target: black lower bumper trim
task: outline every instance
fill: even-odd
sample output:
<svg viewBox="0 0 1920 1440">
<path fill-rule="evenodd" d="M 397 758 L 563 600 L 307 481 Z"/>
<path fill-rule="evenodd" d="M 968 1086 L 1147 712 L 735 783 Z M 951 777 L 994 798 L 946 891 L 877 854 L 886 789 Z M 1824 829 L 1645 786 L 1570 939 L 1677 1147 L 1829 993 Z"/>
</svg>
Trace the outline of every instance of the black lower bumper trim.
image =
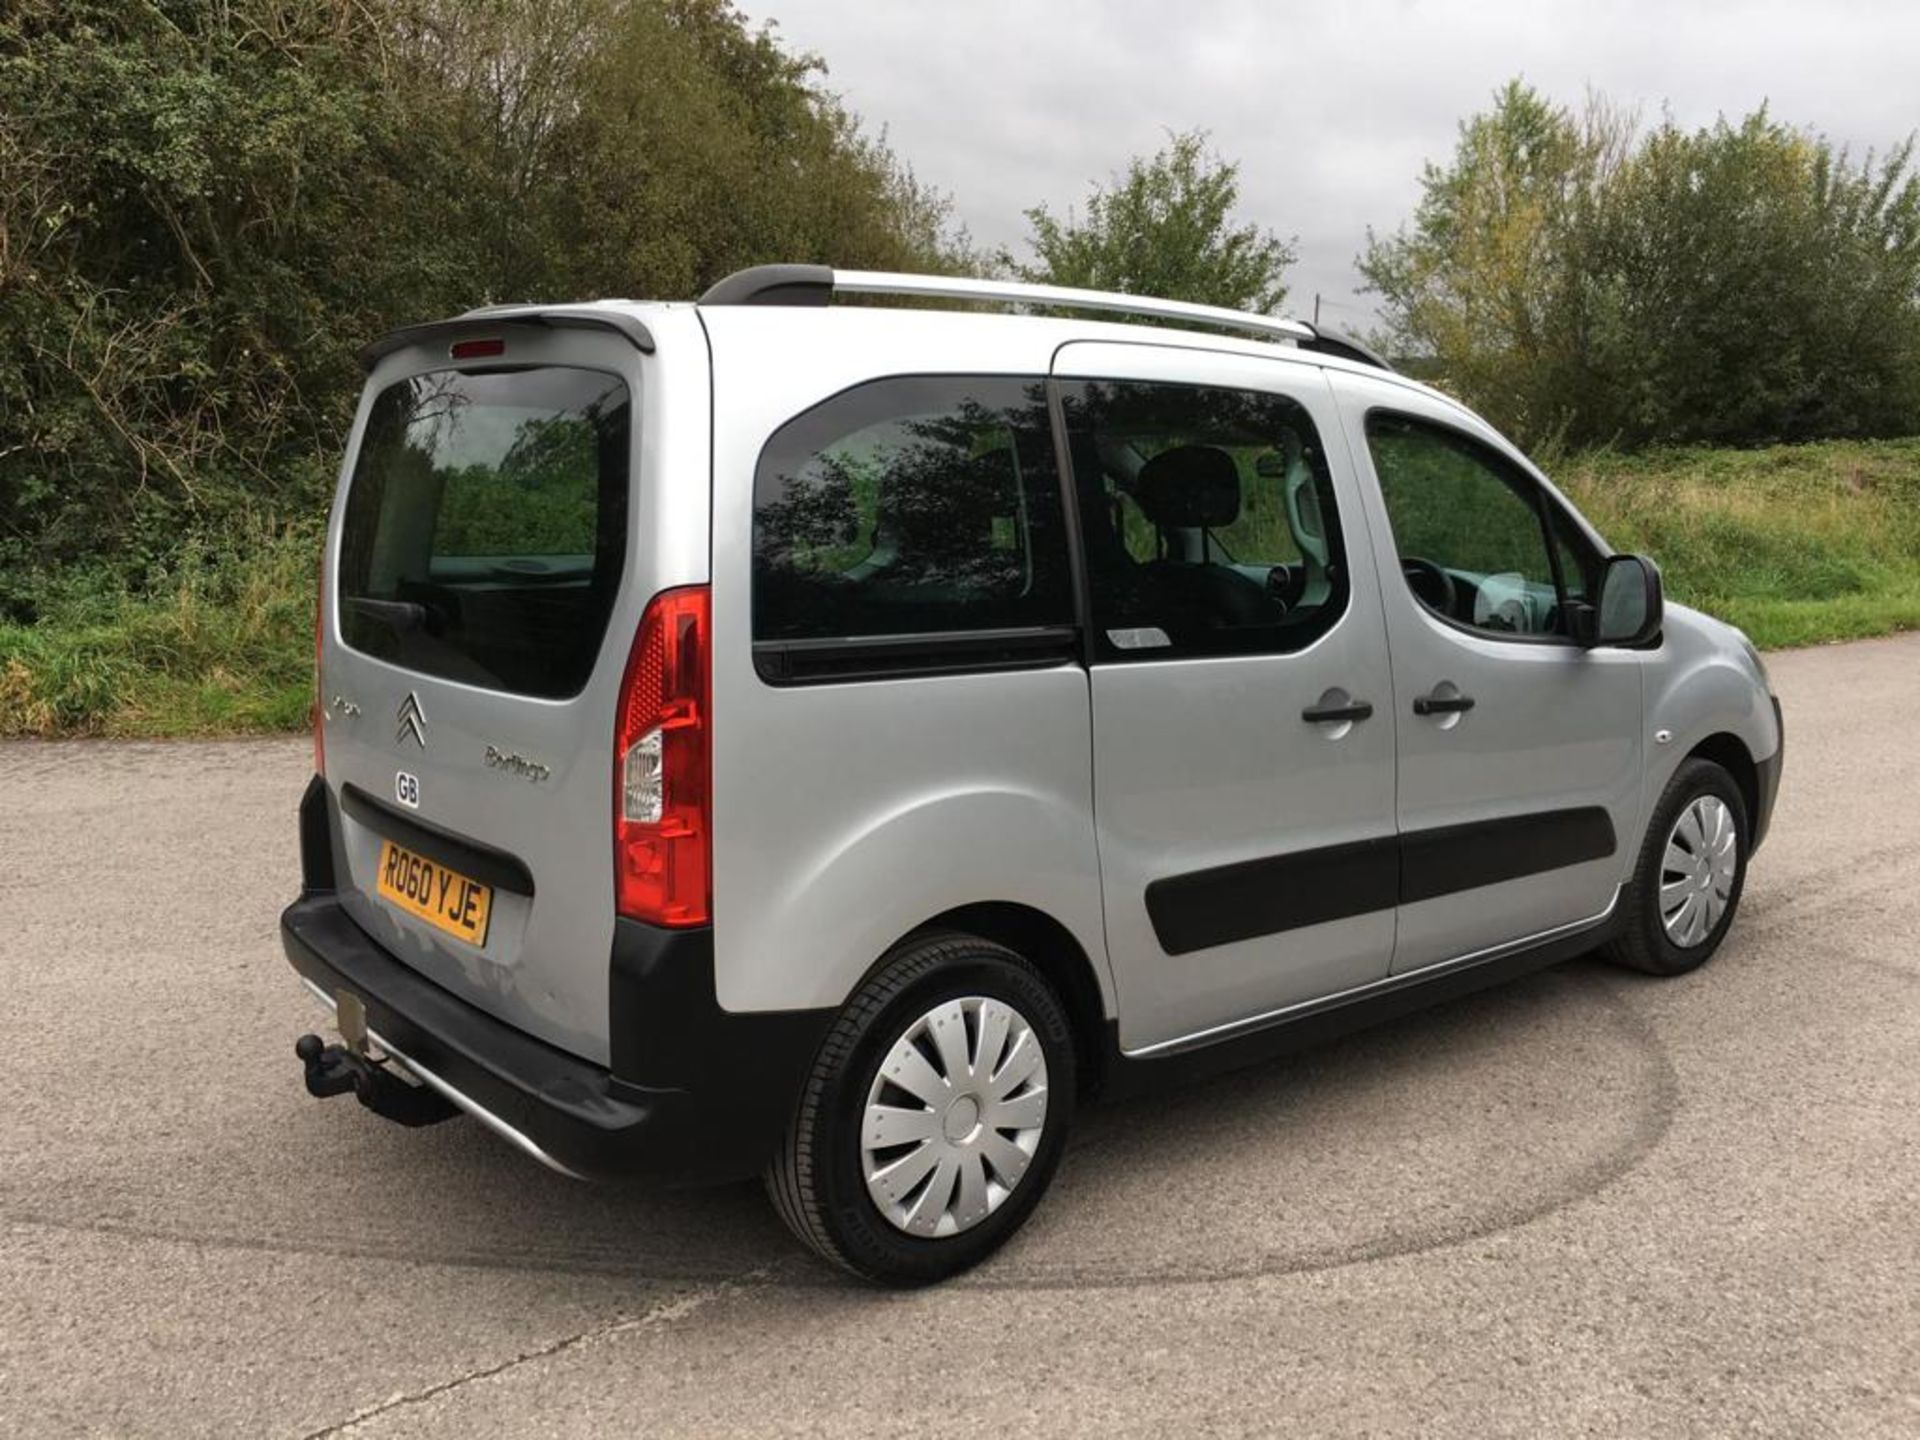
<svg viewBox="0 0 1920 1440">
<path fill-rule="evenodd" d="M 1750 819 L 1751 838 L 1749 848 L 1750 853 L 1757 850 L 1767 835 L 1783 771 L 1785 734 L 1783 716 L 1778 698 L 1772 697 L 1778 742 L 1773 755 L 1756 763 L 1758 787 L 1758 803 L 1755 814 Z"/>
<path fill-rule="evenodd" d="M 836 1012 L 832 1009 L 744 1012 L 723 1010 L 718 997 L 712 929 L 668 929 L 619 918 L 612 946 L 609 999 L 611 1070 L 618 1080 L 653 1091 L 692 1090 L 710 1107 L 726 1114 L 730 1144 L 764 1162 L 781 1142 L 820 1044 Z"/>
<path fill-rule="evenodd" d="M 549 1045 L 488 1014 L 421 976 L 388 953 L 354 923 L 331 892 L 307 894 L 283 913 L 282 942 L 293 968 L 330 996 L 347 989 L 364 1003 L 369 1030 L 568 1171 L 589 1178 L 644 1178 L 670 1183 L 706 1183 L 746 1178 L 762 1171 L 780 1137 L 780 1126 L 764 1123 L 777 1114 L 782 1125 L 797 1092 L 776 1095 L 753 1092 L 745 1105 L 737 1092 L 699 1088 L 697 1075 L 676 1077 L 677 1084 L 638 1084 Z"/>
</svg>

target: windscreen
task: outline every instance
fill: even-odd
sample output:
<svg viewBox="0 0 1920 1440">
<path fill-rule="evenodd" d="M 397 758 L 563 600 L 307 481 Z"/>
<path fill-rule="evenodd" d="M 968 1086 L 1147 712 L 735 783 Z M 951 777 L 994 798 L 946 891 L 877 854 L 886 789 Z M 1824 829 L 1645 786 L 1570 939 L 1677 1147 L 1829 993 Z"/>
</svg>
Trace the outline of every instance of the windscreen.
<svg viewBox="0 0 1920 1440">
<path fill-rule="evenodd" d="M 592 670 L 618 587 L 625 548 L 631 426 L 629 390 L 616 375 L 580 368 L 552 367 L 430 372 L 388 386 L 373 402 L 349 489 L 340 544 L 338 614 L 342 637 L 356 650 L 425 674 L 540 698 L 565 698 L 581 691 Z"/>
</svg>

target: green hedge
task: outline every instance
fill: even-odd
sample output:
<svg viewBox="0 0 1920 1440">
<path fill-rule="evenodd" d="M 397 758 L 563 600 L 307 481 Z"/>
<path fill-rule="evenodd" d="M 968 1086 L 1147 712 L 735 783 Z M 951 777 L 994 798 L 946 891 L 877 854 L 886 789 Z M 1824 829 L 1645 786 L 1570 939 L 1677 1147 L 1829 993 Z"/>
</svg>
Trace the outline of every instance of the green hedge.
<svg viewBox="0 0 1920 1440">
<path fill-rule="evenodd" d="M 1878 442 L 1842 442 L 1746 451 L 1691 449 L 1630 456 L 1607 453 L 1572 457 L 1553 468 L 1557 479 L 1617 548 L 1650 552 L 1662 564 L 1670 596 L 1739 624 L 1763 647 L 1802 645 L 1920 627 L 1920 439 Z M 308 717 L 317 530 L 269 530 L 256 525 L 235 546 L 217 551 L 195 548 L 149 575 L 137 593 L 105 572 L 71 574 L 48 598 L 38 624 L 0 626 L 0 735 L 183 736 L 296 730 Z"/>
</svg>

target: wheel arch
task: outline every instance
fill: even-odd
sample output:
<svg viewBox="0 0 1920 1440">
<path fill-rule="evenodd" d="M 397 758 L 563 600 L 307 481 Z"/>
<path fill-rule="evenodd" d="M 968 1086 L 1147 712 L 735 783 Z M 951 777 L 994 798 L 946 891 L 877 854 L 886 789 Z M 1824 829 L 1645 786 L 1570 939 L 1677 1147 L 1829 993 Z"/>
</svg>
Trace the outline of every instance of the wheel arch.
<svg viewBox="0 0 1920 1440">
<path fill-rule="evenodd" d="M 936 931 L 960 931 L 999 944 L 1020 955 L 1039 970 L 1061 999 L 1073 1030 L 1081 1093 L 1096 1093 L 1105 1080 L 1109 1022 L 1094 960 L 1069 928 L 1037 907 L 1014 902 L 996 901 L 962 905 L 943 912 L 914 927 L 901 941 Z"/>
<path fill-rule="evenodd" d="M 1729 773 L 1747 806 L 1750 824 L 1759 825 L 1769 798 L 1763 767 L 1778 754 L 1782 729 L 1766 684 L 1744 657 L 1734 632 L 1686 606 L 1668 605 L 1665 636 L 1660 649 L 1645 656 L 1645 717 L 1655 745 L 1649 750 L 1640 829 L 1649 824 L 1665 788 L 1684 760 L 1696 757 L 1716 763 Z"/>
<path fill-rule="evenodd" d="M 1740 792 L 1745 808 L 1749 827 L 1758 823 L 1762 799 L 1758 767 L 1747 745 L 1739 736 L 1727 731 L 1718 731 L 1701 740 L 1682 758 L 1698 758 L 1710 761 L 1729 773 Z"/>
</svg>

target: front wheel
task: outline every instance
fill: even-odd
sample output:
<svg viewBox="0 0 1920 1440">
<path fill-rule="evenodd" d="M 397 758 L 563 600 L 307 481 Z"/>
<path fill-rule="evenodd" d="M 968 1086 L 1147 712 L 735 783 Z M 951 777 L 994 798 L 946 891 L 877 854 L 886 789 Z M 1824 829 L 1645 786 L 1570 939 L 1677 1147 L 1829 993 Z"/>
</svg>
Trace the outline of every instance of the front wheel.
<svg viewBox="0 0 1920 1440">
<path fill-rule="evenodd" d="M 1737 784 L 1722 767 L 1701 758 L 1685 760 L 1667 785 L 1653 815 L 1628 892 L 1624 930 L 1606 952 L 1617 963 L 1655 975 L 1672 976 L 1694 970 L 1714 954 L 1734 919 L 1743 889 L 1750 832 L 1745 801 Z"/>
<path fill-rule="evenodd" d="M 951 933 L 924 936 L 901 945 L 849 1002 L 821 1047 L 785 1141 L 766 1177 L 774 1206 L 797 1236 L 827 1260 L 863 1278 L 891 1285 L 930 1284 L 980 1262 L 1018 1229 L 1039 1201 L 1059 1160 L 1071 1118 L 1077 1076 L 1072 1036 L 1064 1008 L 1043 978 L 1016 953 L 977 937 Z"/>
</svg>

